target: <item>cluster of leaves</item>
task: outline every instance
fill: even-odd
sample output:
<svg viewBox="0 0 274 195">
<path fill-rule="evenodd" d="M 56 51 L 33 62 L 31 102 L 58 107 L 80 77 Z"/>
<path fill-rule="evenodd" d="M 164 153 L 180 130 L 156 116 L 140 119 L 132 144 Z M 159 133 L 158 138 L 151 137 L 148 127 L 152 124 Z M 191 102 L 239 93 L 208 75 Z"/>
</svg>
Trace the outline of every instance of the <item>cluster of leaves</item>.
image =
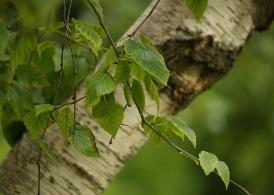
<svg viewBox="0 0 274 195">
<path fill-rule="evenodd" d="M 142 127 L 154 141 L 161 140 L 168 140 L 171 133 L 184 140 L 185 136 L 196 148 L 196 136 L 194 131 L 180 118 L 176 116 L 160 117 L 159 112 L 160 106 L 157 85 L 168 85 L 169 73 L 162 56 L 145 36 L 138 39 L 131 37 L 120 47 L 108 49 L 102 61 L 103 66 L 93 74 L 88 74 L 104 50 L 103 41 L 106 37 L 104 26 L 74 19 L 66 26 L 61 22 L 54 22 L 49 25 L 41 24 L 37 27 L 36 22 L 31 19 L 23 17 L 18 21 L 18 13 L 23 12 L 20 7 L 22 3 L 7 3 L 6 7 L 14 6 L 14 19 L 4 19 L 0 21 L 0 105 L 0 117 L 3 122 L 2 127 L 11 143 L 14 142 L 11 128 L 16 124 L 24 125 L 32 137 L 50 158 L 55 159 L 54 151 L 42 139 L 45 131 L 51 124 L 56 123 L 67 140 L 81 153 L 87 156 L 100 156 L 99 151 L 96 145 L 96 139 L 92 130 L 87 125 L 76 122 L 73 111 L 69 106 L 78 102 L 61 105 L 63 101 L 73 93 L 72 80 L 76 77 L 77 85 L 85 79 L 86 92 L 85 103 L 92 111 L 93 117 L 102 128 L 114 138 L 123 120 L 126 107 L 136 106 L 142 119 Z M 200 153 L 198 161 L 206 175 L 214 171 L 221 177 L 227 187 L 229 183 L 229 168 L 213 154 L 204 151 Z M 187 3 L 197 18 L 200 18 L 208 1 L 196 1 L 188 0 Z M 146 92 L 158 107 L 155 115 L 144 116 L 146 101 Z M 76 61 L 77 75 L 74 74 L 71 53 L 72 49 L 69 43 L 60 53 L 60 47 L 65 43 L 63 39 L 58 38 L 59 34 L 73 42 L 73 49 Z M 102 21 L 103 16 L 99 1 L 93 1 L 93 5 L 87 0 L 84 4 L 91 12 L 95 11 Z M 126 105 L 121 105 L 116 101 L 115 94 L 119 87 L 123 87 Z M 67 27 L 72 35 L 68 37 L 65 33 Z M 7 14 L 5 9 L 2 16 L 11 16 Z M 57 82 L 61 78 L 60 87 Z M 42 13 L 42 16 L 50 13 Z M 28 8 L 26 3 L 24 9 Z M 59 4 L 54 3 L 54 7 Z"/>
</svg>

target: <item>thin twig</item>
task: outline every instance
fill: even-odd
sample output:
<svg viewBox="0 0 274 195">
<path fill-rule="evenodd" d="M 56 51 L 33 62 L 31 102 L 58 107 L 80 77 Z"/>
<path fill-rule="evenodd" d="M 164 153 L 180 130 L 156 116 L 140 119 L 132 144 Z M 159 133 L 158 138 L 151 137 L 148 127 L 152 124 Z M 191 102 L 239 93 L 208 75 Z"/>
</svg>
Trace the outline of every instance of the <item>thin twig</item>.
<svg viewBox="0 0 274 195">
<path fill-rule="evenodd" d="M 58 79 L 56 91 L 55 96 L 53 102 L 53 104 L 55 104 L 57 99 L 58 93 L 57 93 L 59 90 L 61 81 L 63 76 L 64 68 L 63 58 L 64 52 L 64 45 L 62 44 L 61 48 L 61 52 L 60 67 L 60 74 Z"/>
<path fill-rule="evenodd" d="M 92 1 L 93 0 L 88 0 L 89 5 L 90 5 L 98 19 L 101 27 L 102 27 L 105 33 L 113 48 L 118 59 L 119 59 L 120 54 L 119 53 L 118 48 L 117 48 L 115 43 L 112 38 L 104 23 L 103 19 L 96 8 Z"/>
<path fill-rule="evenodd" d="M 77 99 L 70 102 L 65 103 L 65 104 L 60 105 L 55 108 L 55 110 L 60 109 L 66 106 L 72 105 L 76 103 L 77 103 L 87 97 L 85 96 L 82 97 Z"/>
<path fill-rule="evenodd" d="M 144 123 L 146 125 L 155 133 L 169 145 L 173 148 L 180 154 L 182 154 L 187 157 L 194 161 L 195 163 L 200 164 L 200 162 L 198 158 L 191 154 L 186 151 L 178 146 L 167 138 L 160 133 L 149 123 L 145 120 L 145 118 L 140 109 L 137 105 L 135 102 L 135 104 L 136 106 L 142 121 L 142 123 Z M 238 183 L 233 180 L 230 179 L 230 181 L 228 181 L 236 186 L 241 190 L 248 195 L 252 195 L 251 193 Z M 217 171 L 215 170 L 214 169 L 214 173 L 218 175 Z"/>
<path fill-rule="evenodd" d="M 148 19 L 153 13 L 160 2 L 162 0 L 157 0 L 153 7 L 151 8 L 150 12 L 146 16 L 136 28 L 131 34 L 127 35 L 129 37 L 133 37 L 139 30 Z"/>
<path fill-rule="evenodd" d="M 68 38 L 66 34 L 59 31 L 54 31 L 55 34 L 68 40 L 68 41 L 72 41 L 72 43 L 76 44 L 86 49 L 90 50 L 90 49 L 87 45 L 83 44 L 82 43 L 77 41 L 71 37 L 69 39 L 69 36 Z"/>
<path fill-rule="evenodd" d="M 53 102 L 53 105 L 55 105 L 57 98 L 60 85 L 63 75 L 63 59 L 64 49 L 64 45 L 62 45 L 61 48 L 60 66 L 60 72 L 58 80 L 55 94 Z M 37 161 L 36 160 L 38 171 L 38 187 L 37 194 L 40 195 L 41 178 L 41 165 L 40 165 L 42 153 L 42 148 L 40 147 L 39 149 Z M 47 129 L 49 125 L 50 119 L 50 117 L 47 122 L 46 128 L 45 128 L 41 137 L 42 141 L 43 140 L 46 134 Z"/>
<path fill-rule="evenodd" d="M 71 32 L 68 24 L 70 19 L 70 11 L 72 3 L 72 0 L 70 2 L 68 14 L 64 13 L 64 21 L 66 33 L 66 35 L 69 39 L 69 43 L 71 56 L 72 60 L 73 68 L 74 86 L 74 91 L 73 100 L 74 102 L 77 98 L 77 74 L 75 62 L 74 53 L 73 51 L 71 38 L 70 33 Z M 76 103 L 78 102 L 75 102 L 73 108 L 74 114 L 73 119 L 74 117 L 74 130 L 76 126 Z M 66 7 L 66 0 L 64 0 L 64 7 Z"/>
</svg>

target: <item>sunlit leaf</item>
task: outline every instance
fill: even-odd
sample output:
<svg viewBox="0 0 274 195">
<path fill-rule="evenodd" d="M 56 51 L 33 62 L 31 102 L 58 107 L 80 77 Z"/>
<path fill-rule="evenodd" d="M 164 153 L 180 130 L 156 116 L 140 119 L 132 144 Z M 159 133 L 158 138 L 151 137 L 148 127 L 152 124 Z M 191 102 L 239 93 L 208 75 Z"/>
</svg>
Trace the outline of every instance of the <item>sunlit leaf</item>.
<svg viewBox="0 0 274 195">
<path fill-rule="evenodd" d="M 206 9 L 208 4 L 208 0 L 186 0 L 186 4 L 192 12 L 197 20 L 200 20 L 202 17 Z"/>
<path fill-rule="evenodd" d="M 208 175 L 216 168 L 218 163 L 218 159 L 216 155 L 205 151 L 201 151 L 203 152 L 200 152 L 199 157 L 200 164 L 206 175 Z"/>
<path fill-rule="evenodd" d="M 99 34 L 98 33 L 98 29 L 101 28 L 96 26 L 96 25 L 88 23 L 83 21 L 77 20 L 73 20 L 74 27 L 76 32 L 74 35 L 76 39 L 83 42 L 89 46 L 93 53 L 97 56 L 98 56 L 98 53 L 101 48 L 102 42 L 102 40 Z"/>
<path fill-rule="evenodd" d="M 82 154 L 86 156 L 98 156 L 99 154 L 99 152 L 97 148 L 95 138 L 92 132 L 88 127 L 81 125 L 77 125 L 75 130 L 72 131 L 74 132 L 70 135 L 69 140 L 74 147 Z"/>
<path fill-rule="evenodd" d="M 226 187 L 227 190 L 230 180 L 230 172 L 228 167 L 225 162 L 221 161 L 218 161 L 217 167 L 216 167 L 218 175 L 220 176 Z"/>
<path fill-rule="evenodd" d="M 47 127 L 50 123 L 51 122 L 50 115 L 49 113 L 43 113 L 37 116 L 35 111 L 33 110 L 26 114 L 24 118 L 23 119 L 24 123 L 32 137 L 37 138 Z"/>
<path fill-rule="evenodd" d="M 196 147 L 196 135 L 194 131 L 178 116 L 171 116 L 169 117 L 174 127 L 172 130 L 177 136 L 183 139 L 184 137 L 184 135 L 190 140 L 194 147 Z"/>
<path fill-rule="evenodd" d="M 55 107 L 55 106 L 48 104 L 39 104 L 41 105 L 36 105 L 35 108 L 35 112 L 36 116 L 37 116 L 43 113 L 50 113 Z"/>
<path fill-rule="evenodd" d="M 64 137 L 68 137 L 72 134 L 71 129 L 72 125 L 73 127 L 74 121 L 73 113 L 70 108 L 67 107 L 56 113 L 55 118 L 57 124 L 59 128 L 63 133 L 66 136 Z"/>
</svg>

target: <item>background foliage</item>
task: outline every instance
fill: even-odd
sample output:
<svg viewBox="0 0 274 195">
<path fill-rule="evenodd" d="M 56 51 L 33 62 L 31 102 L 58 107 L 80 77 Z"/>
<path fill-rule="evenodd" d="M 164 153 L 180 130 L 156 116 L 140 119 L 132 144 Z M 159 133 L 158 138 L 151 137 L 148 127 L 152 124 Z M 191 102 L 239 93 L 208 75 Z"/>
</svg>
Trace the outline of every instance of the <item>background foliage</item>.
<svg viewBox="0 0 274 195">
<path fill-rule="evenodd" d="M 274 94 L 273 90 L 274 76 L 273 56 L 274 48 L 274 27 L 270 32 L 255 35 L 251 40 L 237 61 L 236 65 L 226 78 L 221 81 L 210 90 L 195 100 L 188 109 L 180 114 L 197 133 L 199 147 L 215 153 L 230 166 L 232 177 L 246 187 L 255 194 L 271 194 L 274 190 L 272 182 L 274 178 L 273 169 L 274 159 L 273 154 L 274 145 L 272 141 L 274 136 Z M 224 194 L 223 184 L 214 175 L 206 177 L 190 160 L 180 157 L 163 144 L 158 147 L 148 143 L 141 151 L 127 166 L 104 194 L 123 194 L 125 188 L 130 195 L 149 194 L 165 195 L 170 194 Z M 103 0 L 105 19 L 116 39 L 127 29 L 146 6 L 149 0 L 136 1 L 130 0 Z M 0 144 L 0 156 L 2 160 L 9 148 L 1 139 Z M 228 194 L 237 194 L 239 191 L 233 187 L 229 187 Z M 85 12 L 80 12 L 83 17 L 88 17 Z M 190 144 L 184 145 L 191 150 Z M 77 4 L 73 8 L 77 10 Z"/>
</svg>

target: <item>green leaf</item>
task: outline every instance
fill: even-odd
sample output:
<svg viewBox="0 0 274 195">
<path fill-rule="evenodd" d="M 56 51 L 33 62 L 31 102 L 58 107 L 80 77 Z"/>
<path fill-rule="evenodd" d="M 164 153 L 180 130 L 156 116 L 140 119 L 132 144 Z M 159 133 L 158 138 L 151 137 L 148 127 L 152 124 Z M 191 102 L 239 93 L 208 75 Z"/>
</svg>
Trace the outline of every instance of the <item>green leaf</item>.
<svg viewBox="0 0 274 195">
<path fill-rule="evenodd" d="M 29 60 L 30 56 L 31 53 L 36 50 L 36 35 L 33 33 L 21 33 L 19 37 L 15 40 L 16 44 L 14 45 L 16 45 L 15 49 L 12 50 L 11 57 L 11 64 L 14 68 L 15 67 L 20 64 L 27 64 Z"/>
<path fill-rule="evenodd" d="M 145 117 L 145 121 L 151 125 L 151 127 L 144 123 L 142 125 L 144 129 L 149 135 L 152 141 L 156 143 L 158 143 L 161 139 L 161 137 L 156 133 L 153 131 L 155 130 L 164 137 L 168 138 L 169 134 L 170 122 L 167 118 L 161 117 L 157 117 L 152 115 Z M 153 129 L 150 128 L 152 127 Z"/>
<path fill-rule="evenodd" d="M 143 88 L 141 84 L 137 80 L 133 80 L 132 86 L 131 89 L 132 96 L 134 101 L 136 105 L 140 110 L 142 112 L 144 111 L 145 105 L 145 96 Z"/>
<path fill-rule="evenodd" d="M 39 43 L 37 47 L 37 50 L 39 58 L 41 58 L 42 52 L 46 50 L 46 49 L 53 48 L 55 44 L 55 42 L 51 41 L 44 41 L 46 42 Z"/>
<path fill-rule="evenodd" d="M 190 140 L 194 147 L 196 147 L 196 137 L 195 133 L 182 119 L 178 116 L 171 116 L 169 117 L 174 127 L 172 130 L 177 136 L 183 139 L 184 137 L 184 135 Z"/>
<path fill-rule="evenodd" d="M 200 164 L 206 175 L 209 175 L 216 167 L 218 163 L 218 159 L 216 155 L 205 151 L 201 151 L 203 152 L 200 152 L 199 157 Z"/>
<path fill-rule="evenodd" d="M 43 113 L 37 116 L 35 110 L 33 110 L 26 114 L 24 118 L 23 119 L 24 123 L 32 137 L 36 138 L 47 128 L 51 121 L 50 120 L 50 114 L 48 113 Z"/>
<path fill-rule="evenodd" d="M 98 72 L 103 72 L 107 70 L 111 65 L 118 61 L 116 54 L 113 48 L 111 47 L 109 48 L 108 48 L 106 52 L 104 54 L 101 60 L 102 60 L 102 66 L 100 66 Z"/>
<path fill-rule="evenodd" d="M 12 107 L 18 118 L 21 118 L 24 113 L 26 113 L 23 111 L 30 110 L 28 109 L 32 108 L 32 102 L 29 91 L 24 87 L 15 82 L 13 82 L 13 85 L 9 88 L 7 93 L 7 97 Z"/>
<path fill-rule="evenodd" d="M 77 40 L 81 41 L 88 45 L 92 51 L 97 57 L 98 55 L 98 53 L 101 48 L 102 44 L 102 40 L 99 34 L 98 35 L 99 31 L 98 32 L 99 27 L 95 25 L 88 23 L 84 21 L 77 20 L 73 20 L 74 27 L 76 32 L 74 35 L 76 39 Z"/>
<path fill-rule="evenodd" d="M 7 59 L 7 57 L 5 53 L 6 48 L 8 44 L 9 36 L 9 32 L 6 27 L 5 24 L 4 24 L 0 22 L 0 60 Z"/>
<path fill-rule="evenodd" d="M 47 86 L 48 84 L 45 74 L 36 66 L 32 65 L 19 65 L 16 70 L 16 72 L 15 74 L 17 79 L 19 83 L 21 83 L 26 86 L 38 87 Z"/>
<path fill-rule="evenodd" d="M 37 138 L 35 139 L 39 146 L 43 151 L 51 160 L 55 160 L 57 159 L 53 151 L 49 145 L 41 139 L 39 138 Z"/>
<path fill-rule="evenodd" d="M 100 97 L 104 95 L 109 94 L 115 90 L 115 85 L 112 79 L 108 74 L 102 73 L 96 73 L 98 74 L 88 76 L 86 80 L 87 89 L 86 96 L 87 94 L 86 100 L 89 105 L 93 106 L 97 104 L 100 100 Z"/>
<path fill-rule="evenodd" d="M 208 4 L 208 0 L 186 0 L 186 4 L 192 12 L 197 20 L 200 20 L 202 17 L 204 13 L 207 8 Z"/>
<path fill-rule="evenodd" d="M 142 41 L 130 40 L 126 42 L 124 46 L 126 54 L 130 56 L 139 66 L 152 76 L 158 81 L 163 84 L 166 85 L 169 77 L 169 71 L 166 67 L 164 60 L 162 56 L 158 51 L 145 41 Z"/>
<path fill-rule="evenodd" d="M 50 113 L 55 107 L 55 106 L 48 104 L 39 104 L 41 105 L 36 105 L 35 108 L 35 112 L 36 116 L 37 116 L 43 113 Z"/>
<path fill-rule="evenodd" d="M 97 148 L 95 138 L 92 132 L 88 127 L 81 125 L 77 125 L 75 130 L 73 132 L 69 138 L 69 140 L 74 147 L 82 154 L 86 156 L 98 156 L 99 154 L 99 152 Z"/>
<path fill-rule="evenodd" d="M 156 85 L 155 85 L 153 80 L 147 75 L 145 77 L 145 81 L 144 79 L 146 89 L 150 96 L 152 100 L 156 103 L 157 109 L 157 113 L 159 113 L 160 104 L 159 100 L 159 96 L 158 91 Z"/>
<path fill-rule="evenodd" d="M 130 68 L 131 76 L 140 82 L 142 82 L 144 79 L 146 74 L 144 70 L 138 65 L 137 66 L 136 61 L 135 63 L 134 61 L 130 63 Z"/>
<path fill-rule="evenodd" d="M 132 105 L 133 100 L 131 90 L 129 85 L 127 84 L 125 84 L 123 88 L 124 92 L 124 95 L 128 106 L 131 107 Z"/>
<path fill-rule="evenodd" d="M 122 83 L 128 81 L 130 77 L 130 67 L 128 62 L 127 61 L 123 61 L 121 62 L 117 65 L 115 77 L 115 83 Z"/>
<path fill-rule="evenodd" d="M 82 0 L 82 2 L 89 10 L 92 15 L 94 14 L 94 11 L 91 6 L 90 3 L 94 3 L 93 4 L 98 13 L 101 18 L 103 18 L 103 10 L 99 2 L 99 0 Z"/>
<path fill-rule="evenodd" d="M 220 176 L 226 187 L 227 190 L 230 180 L 230 172 L 228 167 L 226 163 L 222 161 L 218 161 L 217 167 L 216 167 L 218 175 Z"/>
<path fill-rule="evenodd" d="M 56 115 L 55 119 L 57 124 L 59 128 L 63 133 L 66 136 L 64 137 L 68 137 L 72 134 L 71 129 L 72 125 L 73 127 L 74 122 L 74 118 L 73 113 L 69 107 L 62 109 L 61 111 L 56 113 Z"/>
<path fill-rule="evenodd" d="M 103 96 L 98 104 L 92 109 L 93 115 L 95 119 L 99 124 L 100 126 L 114 137 L 115 137 L 116 134 L 121 124 L 124 117 L 124 114 L 123 107 L 115 102 L 115 99 L 113 93 L 109 95 Z"/>
</svg>

